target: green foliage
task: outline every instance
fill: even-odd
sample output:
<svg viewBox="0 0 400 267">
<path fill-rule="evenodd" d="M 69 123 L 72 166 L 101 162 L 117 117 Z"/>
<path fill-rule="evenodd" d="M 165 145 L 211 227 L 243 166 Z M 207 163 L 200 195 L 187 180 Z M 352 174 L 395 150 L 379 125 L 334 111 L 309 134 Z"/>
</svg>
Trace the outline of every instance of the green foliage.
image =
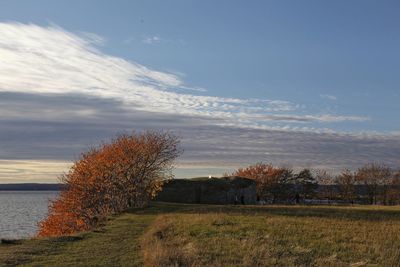
<svg viewBox="0 0 400 267">
<path fill-rule="evenodd" d="M 317 182 L 310 169 L 302 169 L 298 174 L 293 177 L 293 184 L 295 185 L 295 189 L 296 193 L 300 195 L 300 197 L 304 199 L 307 198 L 311 198 L 315 196 L 318 185 Z"/>
<path fill-rule="evenodd" d="M 291 183 L 294 177 L 293 170 L 285 168 L 282 170 L 277 177 L 277 181 L 270 186 L 269 188 L 269 192 L 273 197 L 273 203 L 277 202 L 278 201 L 283 201 L 294 198 L 293 197 L 293 192 Z"/>
</svg>

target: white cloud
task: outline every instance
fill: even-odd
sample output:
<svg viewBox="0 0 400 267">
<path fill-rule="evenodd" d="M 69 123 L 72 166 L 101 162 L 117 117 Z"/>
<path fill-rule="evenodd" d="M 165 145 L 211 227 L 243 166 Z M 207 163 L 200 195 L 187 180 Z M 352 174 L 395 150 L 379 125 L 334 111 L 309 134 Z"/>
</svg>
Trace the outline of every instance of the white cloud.
<svg viewBox="0 0 400 267">
<path fill-rule="evenodd" d="M 183 115 L 207 117 L 211 119 L 219 119 L 231 124 L 254 126 L 270 121 L 334 122 L 347 121 L 364 121 L 363 117 L 324 115 L 320 116 L 310 115 L 283 115 L 275 113 L 296 111 L 297 105 L 287 101 L 255 99 L 244 99 L 195 95 L 178 92 L 192 90 L 204 93 L 204 88 L 186 86 L 179 75 L 152 70 L 142 65 L 102 53 L 96 46 L 104 42 L 102 38 L 96 35 L 88 33 L 74 34 L 55 26 L 44 27 L 14 23 L 0 23 L 0 91 L 9 92 L 43 94 L 81 94 L 118 100 L 128 109 L 133 107 L 137 110 Z M 162 39 L 154 35 L 148 42 L 157 42 Z"/>
<path fill-rule="evenodd" d="M 4 93 L 0 91 L 0 138 L 1 142 L 0 159 L 9 159 L 20 163 L 14 164 L 0 160 L 0 182 L 10 178 L 14 181 L 26 181 L 32 179 L 40 181 L 53 179 L 69 165 L 52 165 L 51 161 L 67 162 L 77 157 L 90 146 L 107 141 L 118 133 L 146 129 L 160 129 L 173 131 L 180 137 L 185 153 L 179 160 L 178 168 L 185 168 L 185 172 L 179 172 L 179 176 L 207 175 L 210 168 L 225 170 L 242 166 L 259 161 L 271 162 L 275 164 L 290 164 L 294 167 L 309 166 L 328 166 L 337 170 L 344 168 L 355 168 L 367 162 L 379 160 L 395 167 L 399 164 L 398 156 L 400 149 L 400 133 L 383 134 L 374 132 L 368 133 L 338 133 L 329 129 L 314 128 L 304 124 L 297 126 L 289 123 L 271 126 L 266 125 L 246 126 L 218 119 L 213 119 L 197 116 L 186 116 L 144 111 L 121 109 L 120 101 L 80 95 Z"/>
<path fill-rule="evenodd" d="M 43 160 L 0 160 L 0 183 L 29 182 L 33 182 L 52 183 L 57 182 L 57 178 L 62 172 L 66 170 L 71 166 L 72 162 L 63 161 Z"/>
<path fill-rule="evenodd" d="M 320 97 L 324 99 L 328 99 L 334 101 L 338 100 L 337 99 L 337 97 L 332 95 L 326 94 L 320 94 Z"/>
<path fill-rule="evenodd" d="M 171 129 L 181 137 L 185 152 L 180 166 L 198 165 L 219 168 L 223 166 L 231 168 L 262 160 L 277 163 L 290 163 L 294 166 L 315 165 L 321 164 L 337 168 L 355 166 L 374 159 L 385 160 L 393 165 L 397 164 L 399 151 L 399 133 L 386 134 L 369 132 L 355 133 L 335 132 L 324 124 L 350 121 L 361 122 L 370 119 L 362 116 L 323 114 L 306 114 L 306 109 L 303 105 L 281 100 L 261 99 L 247 99 L 207 96 L 204 89 L 187 85 L 183 82 L 184 75 L 153 70 L 139 64 L 105 54 L 97 47 L 106 43 L 100 36 L 87 33 L 72 34 L 56 26 L 45 27 L 13 23 L 0 23 L 0 139 L 2 143 L 0 159 L 13 159 L 14 161 L 0 161 L 0 181 L 9 178 L 21 179 L 50 179 L 69 166 L 67 162 L 89 146 L 111 137 L 117 133 L 134 129 Z M 332 101 L 337 97 L 330 96 Z"/>
<path fill-rule="evenodd" d="M 241 114 L 241 118 L 253 119 L 259 121 L 272 121 L 295 122 L 305 123 L 310 122 L 325 122 L 329 123 L 333 122 L 356 121 L 361 122 L 371 120 L 367 117 L 355 116 L 345 116 L 325 114 L 323 115 L 280 115 L 272 114 L 274 115 L 252 114 L 248 114 L 245 113 Z"/>
<path fill-rule="evenodd" d="M 142 43 L 150 45 L 163 43 L 168 44 L 178 45 L 183 46 L 187 44 L 187 42 L 181 39 L 169 39 L 163 38 L 157 35 L 152 35 L 154 36 L 147 36 L 142 39 Z M 136 39 L 131 37 L 132 38 L 128 38 L 124 43 L 128 44 L 133 42 Z"/>
<path fill-rule="evenodd" d="M 149 37 L 145 37 L 142 41 L 143 43 L 148 44 L 154 44 L 162 42 L 165 39 L 160 38 L 162 37 L 156 36 L 151 36 Z"/>
</svg>

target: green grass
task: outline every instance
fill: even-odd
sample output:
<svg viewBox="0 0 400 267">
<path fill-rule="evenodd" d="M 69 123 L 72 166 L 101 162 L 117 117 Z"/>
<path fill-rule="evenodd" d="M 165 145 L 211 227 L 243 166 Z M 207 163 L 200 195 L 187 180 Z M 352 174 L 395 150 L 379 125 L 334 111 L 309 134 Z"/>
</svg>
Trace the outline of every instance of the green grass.
<svg viewBox="0 0 400 267">
<path fill-rule="evenodd" d="M 110 218 L 106 225 L 93 232 L 85 233 L 72 237 L 26 240 L 16 244 L 0 244 L 0 262 L 6 266 L 22 265 L 31 266 L 209 266 L 400 266 L 400 207 L 382 207 L 364 206 L 346 207 L 324 206 L 225 206 L 152 203 L 149 208 L 133 210 L 115 218 Z"/>
<path fill-rule="evenodd" d="M 155 218 L 155 215 L 136 215 L 133 213 L 128 213 L 115 218 L 111 218 L 107 225 L 92 232 L 84 233 L 75 236 L 55 238 L 26 240 L 20 244 L 10 245 L 0 245 L 0 266 L 87 266 L 139 266 L 143 265 L 141 260 L 140 243 L 140 237 Z"/>
</svg>

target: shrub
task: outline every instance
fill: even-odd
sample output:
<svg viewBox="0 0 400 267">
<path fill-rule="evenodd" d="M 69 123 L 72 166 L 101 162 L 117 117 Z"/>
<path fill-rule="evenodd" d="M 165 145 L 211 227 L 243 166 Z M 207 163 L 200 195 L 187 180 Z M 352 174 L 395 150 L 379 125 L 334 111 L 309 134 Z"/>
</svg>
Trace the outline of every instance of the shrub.
<svg viewBox="0 0 400 267">
<path fill-rule="evenodd" d="M 60 197 L 54 201 L 50 202 L 48 218 L 39 223 L 39 236 L 53 236 L 66 235 L 81 231 L 88 230 L 96 226 L 104 220 L 107 215 L 119 213 L 131 207 L 142 207 L 160 190 L 163 180 L 171 177 L 172 164 L 182 151 L 178 148 L 179 142 L 176 136 L 168 133 L 148 131 L 140 134 L 134 132 L 130 135 L 120 135 L 109 143 L 105 143 L 86 152 L 74 163 L 69 172 L 60 177 L 61 182 L 66 185 L 66 189 L 60 193 Z"/>
<path fill-rule="evenodd" d="M 257 198 L 271 201 L 273 203 L 279 199 L 288 199 L 291 193 L 290 190 L 290 182 L 293 177 L 293 171 L 287 168 L 279 167 L 274 167 L 272 164 L 258 163 L 253 165 L 252 165 L 245 168 L 241 168 L 232 173 L 231 175 L 244 177 L 255 180 L 257 188 Z"/>
</svg>

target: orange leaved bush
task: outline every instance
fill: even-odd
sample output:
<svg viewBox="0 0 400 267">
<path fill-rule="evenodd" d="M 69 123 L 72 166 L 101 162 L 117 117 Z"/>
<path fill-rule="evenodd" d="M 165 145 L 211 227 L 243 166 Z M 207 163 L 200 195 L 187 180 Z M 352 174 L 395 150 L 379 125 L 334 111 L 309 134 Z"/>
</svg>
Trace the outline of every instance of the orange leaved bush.
<svg viewBox="0 0 400 267">
<path fill-rule="evenodd" d="M 252 179 L 256 182 L 257 194 L 257 198 L 264 199 L 269 199 L 274 203 L 278 198 L 287 197 L 290 189 L 288 185 L 293 177 L 293 172 L 291 169 L 282 167 L 276 167 L 270 164 L 260 162 L 253 165 L 251 165 L 245 168 L 240 168 L 229 175 L 245 177 L 251 179 Z"/>
<path fill-rule="evenodd" d="M 66 235 L 91 229 L 104 220 L 107 215 L 119 213 L 131 207 L 142 207 L 161 189 L 162 181 L 171 177 L 172 164 L 181 152 L 178 138 L 170 133 L 148 131 L 140 134 L 120 135 L 109 143 L 105 143 L 82 154 L 80 158 L 74 163 L 69 172 L 60 177 L 61 182 L 65 184 L 66 188 L 60 194 L 59 198 L 50 202 L 48 218 L 39 223 L 39 236 L 53 236 Z"/>
</svg>

